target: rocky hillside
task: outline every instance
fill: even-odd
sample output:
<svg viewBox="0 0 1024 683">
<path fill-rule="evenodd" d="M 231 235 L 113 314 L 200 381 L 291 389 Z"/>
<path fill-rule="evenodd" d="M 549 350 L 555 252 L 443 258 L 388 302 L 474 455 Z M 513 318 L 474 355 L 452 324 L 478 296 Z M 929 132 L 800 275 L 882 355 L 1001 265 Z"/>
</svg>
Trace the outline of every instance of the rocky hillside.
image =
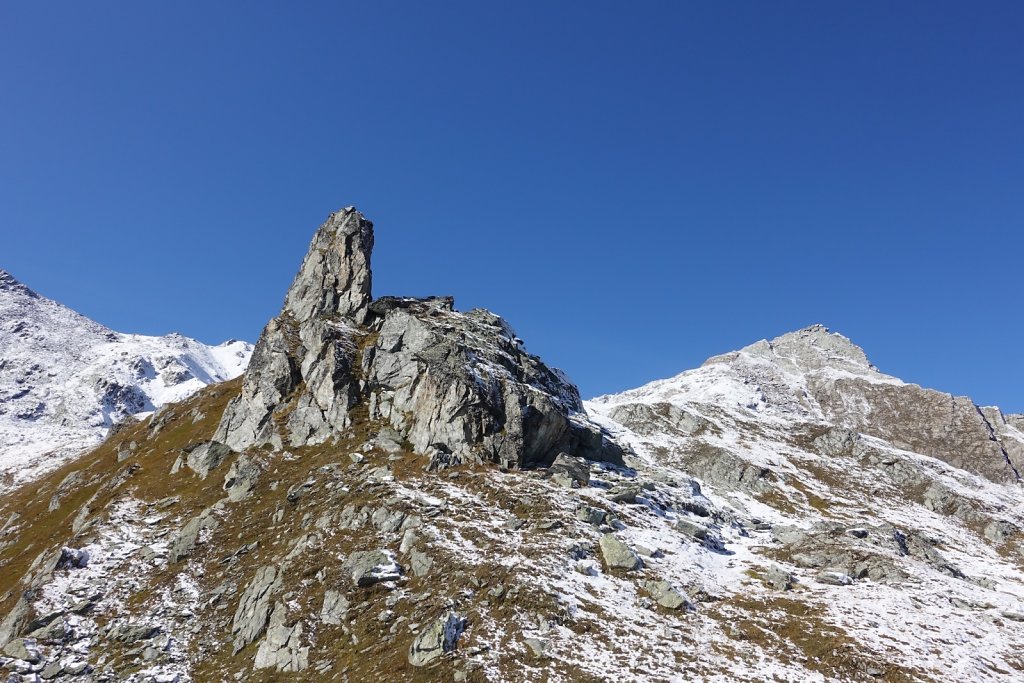
<svg viewBox="0 0 1024 683">
<path fill-rule="evenodd" d="M 166 403 L 179 401 L 207 385 L 236 377 L 244 370 L 253 349 L 247 342 L 230 341 L 213 348 L 177 334 L 160 337 L 119 334 L 29 289 L 7 272 L 0 269 L 0 490 L 59 466 L 67 458 L 99 443 L 111 426 L 131 416 L 149 412 Z"/>
<path fill-rule="evenodd" d="M 372 298 L 370 263 L 374 227 L 354 209 L 344 209 L 321 225 L 278 317 L 266 326 L 243 378 L 215 385 L 116 432 L 104 444 L 0 500 L 0 662 L 12 681 L 437 680 L 474 681 L 1000 681 L 1024 676 L 1024 565 L 1019 467 L 1022 419 L 885 377 L 850 341 L 816 326 L 721 357 L 678 377 L 584 404 L 570 381 L 527 352 L 507 323 L 487 311 L 458 312 L 450 298 Z"/>
</svg>

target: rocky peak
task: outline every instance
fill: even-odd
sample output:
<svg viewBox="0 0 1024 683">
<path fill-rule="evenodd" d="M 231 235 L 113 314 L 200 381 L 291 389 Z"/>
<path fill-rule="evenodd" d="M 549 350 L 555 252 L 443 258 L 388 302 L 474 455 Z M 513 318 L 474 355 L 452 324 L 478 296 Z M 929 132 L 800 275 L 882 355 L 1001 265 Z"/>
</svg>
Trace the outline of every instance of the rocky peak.
<svg viewBox="0 0 1024 683">
<path fill-rule="evenodd" d="M 392 430 L 417 453 L 430 455 L 432 467 L 466 462 L 496 462 L 510 467 L 548 464 L 562 451 L 595 459 L 621 462 L 622 452 L 586 417 L 577 389 L 564 376 L 525 351 L 507 322 L 486 310 L 456 311 L 452 297 L 385 297 L 372 301 L 370 260 L 374 226 L 352 207 L 333 213 L 318 231 L 286 298 L 283 313 L 268 324 L 257 343 L 240 395 L 226 410 L 215 438 L 236 450 L 268 445 L 276 449 L 319 444 L 337 439 L 354 427 L 357 413 L 367 430 Z"/>
<path fill-rule="evenodd" d="M 760 341 L 741 350 L 743 352 L 771 360 L 788 372 L 800 373 L 829 368 L 857 373 L 868 372 L 875 372 L 876 368 L 870 363 L 864 351 L 845 336 L 832 332 L 825 325 L 816 324 L 799 330 L 782 335 L 770 341 Z"/>
<path fill-rule="evenodd" d="M 319 317 L 339 316 L 360 323 L 364 321 L 372 297 L 371 291 L 372 278 L 370 260 L 374 237 L 372 223 L 353 207 L 348 207 L 331 214 L 317 231 L 299 271 L 286 296 L 284 310 L 300 322 Z"/>
<path fill-rule="evenodd" d="M 16 279 L 13 275 L 4 269 L 0 269 L 0 292 L 8 292 L 21 294 L 33 298 L 39 298 L 39 295 Z"/>
<path fill-rule="evenodd" d="M 1024 471 L 1024 434 L 1020 418 L 975 405 L 971 399 L 921 387 L 880 372 L 868 360 L 863 350 L 844 336 L 831 332 L 820 324 L 767 340 L 762 340 L 737 351 L 713 357 L 699 369 L 613 397 L 602 397 L 595 402 L 611 406 L 638 402 L 671 401 L 679 407 L 710 403 L 757 413 L 769 413 L 784 421 L 814 421 L 848 429 L 887 441 L 895 447 L 929 456 L 999 483 L 1019 482 Z M 626 408 L 619 409 L 625 415 L 630 415 Z"/>
</svg>

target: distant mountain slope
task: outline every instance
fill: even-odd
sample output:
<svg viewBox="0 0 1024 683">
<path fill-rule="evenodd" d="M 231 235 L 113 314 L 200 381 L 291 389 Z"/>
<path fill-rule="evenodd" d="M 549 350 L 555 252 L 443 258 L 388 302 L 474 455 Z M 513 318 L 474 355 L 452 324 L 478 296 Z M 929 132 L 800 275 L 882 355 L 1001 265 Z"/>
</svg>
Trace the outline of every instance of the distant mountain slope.
<svg viewBox="0 0 1024 683">
<path fill-rule="evenodd" d="M 856 344 L 819 324 L 769 340 L 762 340 L 743 349 L 708 359 L 701 367 L 618 394 L 595 398 L 590 405 L 601 413 L 624 413 L 622 406 L 637 403 L 706 403 L 730 410 L 739 409 L 756 419 L 828 423 L 887 440 L 897 447 L 940 459 L 957 467 L 1001 483 L 1017 482 L 1024 471 L 1024 415 L 1005 415 L 996 407 L 980 407 L 968 399 L 906 383 L 879 371 Z"/>
<path fill-rule="evenodd" d="M 111 426 L 129 416 L 150 411 L 166 403 L 182 400 L 206 385 L 236 377 L 244 371 L 253 348 L 247 342 L 231 341 L 212 347 L 177 334 L 155 337 L 117 333 L 31 290 L 6 271 L 0 271 L 0 486 L 55 467 L 69 455 L 97 444 Z"/>
<path fill-rule="evenodd" d="M 618 394 L 599 397 L 585 403 L 589 415 L 635 452 L 634 470 L 656 480 L 691 477 L 709 502 L 681 526 L 702 537 L 715 538 L 730 556 L 729 568 L 715 573 L 729 598 L 719 603 L 720 615 L 734 626 L 709 636 L 708 644 L 730 662 L 728 680 L 787 680 L 946 680 L 996 681 L 1021 676 L 1024 609 L 1024 507 L 1019 475 L 1024 454 L 1021 416 L 976 406 L 971 400 L 919 387 L 881 373 L 849 339 L 816 325 L 709 359 L 701 367 Z M 742 583 L 745 576 L 776 590 L 777 598 Z M 784 652 L 790 647 L 806 659 L 795 668 Z M 838 633 L 849 651 L 833 650 L 828 638 Z"/>
</svg>

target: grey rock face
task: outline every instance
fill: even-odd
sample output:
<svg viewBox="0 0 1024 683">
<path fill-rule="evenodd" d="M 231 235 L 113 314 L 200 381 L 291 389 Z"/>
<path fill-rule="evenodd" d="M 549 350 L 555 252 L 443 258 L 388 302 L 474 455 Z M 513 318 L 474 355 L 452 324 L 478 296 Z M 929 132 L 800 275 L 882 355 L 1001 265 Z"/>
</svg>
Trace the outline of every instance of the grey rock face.
<svg viewBox="0 0 1024 683">
<path fill-rule="evenodd" d="M 970 399 L 906 384 L 881 384 L 858 378 L 843 378 L 835 380 L 811 378 L 808 383 L 813 394 L 828 419 L 860 432 L 887 440 L 897 447 L 935 457 L 957 467 L 1000 483 L 1017 481 L 1024 462 L 1024 444 L 1008 437 L 1000 439 L 1001 434 Z M 861 406 L 854 411 L 849 406 Z"/>
<path fill-rule="evenodd" d="M 345 618 L 349 606 L 349 602 L 340 592 L 332 590 L 325 591 L 324 601 L 320 616 L 322 621 L 327 624 L 340 625 Z"/>
<path fill-rule="evenodd" d="M 847 429 L 839 428 L 832 428 L 814 440 L 815 447 L 824 455 L 835 456 L 852 455 L 859 438 L 857 433 Z"/>
<path fill-rule="evenodd" d="M 605 534 L 600 537 L 599 545 L 601 553 L 605 563 L 609 570 L 619 570 L 632 571 L 638 569 L 642 566 L 641 560 L 630 547 L 611 534 Z"/>
<path fill-rule="evenodd" d="M 771 488 L 771 483 L 774 479 L 773 473 L 767 468 L 753 464 L 725 449 L 698 440 L 692 446 L 690 450 L 682 455 L 688 472 L 711 485 L 731 489 L 738 489 L 756 492 L 762 492 Z"/>
<path fill-rule="evenodd" d="M 465 627 L 465 619 L 458 616 L 453 612 L 448 612 L 432 622 L 415 637 L 408 654 L 408 662 L 414 666 L 425 666 L 438 659 L 446 653 L 454 650 L 458 639 Z"/>
<path fill-rule="evenodd" d="M 223 488 L 227 493 L 230 501 L 237 502 L 248 497 L 255 486 L 261 473 L 261 469 L 255 460 L 248 455 L 242 454 L 233 463 L 225 477 Z"/>
<path fill-rule="evenodd" d="M 0 623 L 0 647 L 7 645 L 11 640 L 21 633 L 28 622 L 31 614 L 31 601 L 34 597 L 34 592 L 27 592 L 27 594 L 23 594 Z"/>
<path fill-rule="evenodd" d="M 374 390 L 370 396 L 370 417 L 388 421 L 419 453 L 434 448 L 453 462 L 493 461 L 509 467 L 547 465 L 561 451 L 592 459 L 621 462 L 621 452 L 586 417 L 576 388 L 561 375 L 521 349 L 513 331 L 501 318 L 481 309 L 463 313 L 452 310 L 448 300 L 382 300 L 373 304 L 373 327 L 380 330 L 376 343 L 363 357 L 363 373 Z"/>
<path fill-rule="evenodd" d="M 906 533 L 889 525 L 868 528 L 856 527 L 851 530 L 840 524 L 819 523 L 806 530 L 786 526 L 776 527 L 772 532 L 773 537 L 783 545 L 793 563 L 802 567 L 841 573 L 853 579 L 868 578 L 875 581 L 897 583 L 906 580 L 907 575 L 898 559 L 907 556 L 922 561 L 937 571 L 961 579 L 964 575 L 943 557 L 929 542 L 917 534 Z"/>
<path fill-rule="evenodd" d="M 548 465 L 558 453 L 622 463 L 622 450 L 587 418 L 575 386 L 563 376 L 523 350 L 513 331 L 500 317 L 483 310 L 455 312 L 452 298 L 419 299 L 388 297 L 370 301 L 370 250 L 373 244 L 372 224 L 352 208 L 333 214 L 315 235 L 310 251 L 288 293 L 282 313 L 264 328 L 244 379 L 242 392 L 226 409 L 214 438 L 237 451 L 268 444 L 274 448 L 319 444 L 336 437 L 352 424 L 349 412 L 356 404 L 369 406 L 369 419 L 385 424 L 388 442 L 429 455 L 434 469 L 461 463 L 494 462 L 510 467 Z"/>
<path fill-rule="evenodd" d="M 300 621 L 291 626 L 285 624 L 286 608 L 281 603 L 277 603 L 272 613 L 265 637 L 258 648 L 254 662 L 254 669 L 273 668 L 283 672 L 297 672 L 305 670 L 308 665 L 309 647 L 301 645 L 302 625 Z"/>
<path fill-rule="evenodd" d="M 64 498 L 77 486 L 82 482 L 82 474 L 76 470 L 67 474 L 59 485 L 57 490 L 52 497 L 48 508 L 51 512 L 59 508 Z"/>
<path fill-rule="evenodd" d="M 372 298 L 371 293 L 372 277 L 370 262 L 374 239 L 373 224 L 353 207 L 348 207 L 330 215 L 317 231 L 295 280 L 286 297 L 284 309 L 297 320 L 311 320 L 316 318 L 339 316 L 362 324 Z"/>
<path fill-rule="evenodd" d="M 224 444 L 214 441 L 206 441 L 189 448 L 186 460 L 187 466 L 202 478 L 206 477 L 210 471 L 220 465 L 226 457 L 232 453 L 231 448 Z"/>
<path fill-rule="evenodd" d="M 280 586 L 281 581 L 276 567 L 267 566 L 258 570 L 255 576 L 244 592 L 240 600 L 232 622 L 233 653 L 237 653 L 262 635 L 267 626 L 270 614 L 272 596 Z"/>
<path fill-rule="evenodd" d="M 876 368 L 871 364 L 863 350 L 846 337 L 831 332 L 821 324 L 812 326 L 786 334 L 769 341 L 760 341 L 743 349 L 748 354 L 768 360 L 776 364 L 785 371 L 795 373 L 803 373 L 824 368 L 832 368 L 857 373 L 867 370 L 877 372 Z M 707 360 L 706 364 L 727 360 L 732 353 Z"/>
<path fill-rule="evenodd" d="M 296 446 L 321 443 L 350 425 L 348 410 L 355 401 L 355 379 L 352 372 L 355 346 L 353 329 L 342 321 L 324 320 L 298 321 L 287 312 L 267 324 L 258 342 L 244 379 L 242 393 L 228 405 L 218 428 L 215 438 L 240 451 L 252 446 L 268 444 L 279 450 L 286 443 Z M 305 391 L 296 392 L 302 383 Z"/>
<path fill-rule="evenodd" d="M 206 509 L 199 515 L 188 522 L 181 530 L 171 543 L 169 551 L 170 562 L 179 562 L 188 556 L 198 543 L 200 532 L 205 529 L 212 529 L 216 527 L 218 522 L 211 509 Z"/>
<path fill-rule="evenodd" d="M 667 433 L 684 436 L 696 435 L 710 424 L 707 420 L 670 403 L 656 403 L 652 404 L 634 403 L 617 406 L 608 414 L 612 419 L 632 429 L 635 433 L 647 436 Z"/>
<path fill-rule="evenodd" d="M 745 380 L 756 382 L 763 403 L 793 415 L 813 416 L 834 426 L 888 441 L 898 448 L 931 456 L 999 483 L 1016 482 L 1024 469 L 1024 433 L 1013 427 L 1014 421 L 995 408 L 980 408 L 969 399 L 904 383 L 882 373 L 869 362 L 863 350 L 841 335 L 833 333 L 821 325 L 815 325 L 768 341 L 760 341 L 741 350 L 709 359 L 704 366 L 728 365 Z M 794 395 L 793 377 L 801 377 L 806 386 Z M 823 444 L 825 449 L 843 448 L 844 443 Z"/>
</svg>

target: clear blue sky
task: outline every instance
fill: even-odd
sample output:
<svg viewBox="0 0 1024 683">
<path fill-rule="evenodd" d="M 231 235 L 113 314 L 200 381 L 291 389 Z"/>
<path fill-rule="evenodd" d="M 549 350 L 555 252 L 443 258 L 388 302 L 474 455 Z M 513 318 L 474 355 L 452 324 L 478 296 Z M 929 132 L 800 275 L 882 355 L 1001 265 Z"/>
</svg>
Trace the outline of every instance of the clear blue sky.
<svg viewBox="0 0 1024 683">
<path fill-rule="evenodd" d="M 485 306 L 507 317 L 533 351 L 570 373 L 586 396 L 623 389 L 697 365 L 709 356 L 819 321 L 852 338 L 887 373 L 1024 412 L 1024 236 L 1024 5 L 1017 2 L 464 2 L 24 2 L 0 4 L 0 265 L 43 293 L 119 330 L 156 334 L 177 331 L 213 343 L 233 336 L 253 340 L 278 307 L 315 228 L 329 211 L 353 203 L 377 223 L 376 294 L 455 294 L 459 308 Z"/>
</svg>

